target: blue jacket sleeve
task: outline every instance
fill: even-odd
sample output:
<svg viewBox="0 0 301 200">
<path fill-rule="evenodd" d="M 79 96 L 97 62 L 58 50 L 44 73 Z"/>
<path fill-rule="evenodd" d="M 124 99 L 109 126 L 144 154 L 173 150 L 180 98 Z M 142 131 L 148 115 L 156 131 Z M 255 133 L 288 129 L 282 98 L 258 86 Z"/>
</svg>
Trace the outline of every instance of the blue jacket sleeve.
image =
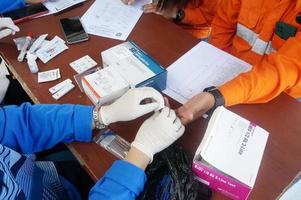
<svg viewBox="0 0 301 200">
<path fill-rule="evenodd" d="M 25 4 L 24 0 L 0 0 L 0 13 L 4 13 L 9 11 L 14 10 L 21 8 L 22 8 L 26 5 Z"/>
<path fill-rule="evenodd" d="M 18 107 L 16 106 L 8 106 L 0 107 L 0 143 L 21 153 L 29 154 L 50 148 L 60 142 L 64 142 L 68 143 L 74 141 L 91 141 L 92 135 L 92 106 L 68 105 L 31 105 L 27 103 Z"/>
<path fill-rule="evenodd" d="M 120 160 L 114 162 L 110 169 L 105 173 L 104 177 L 99 180 L 90 192 L 89 196 L 89 200 L 97 200 L 101 199 L 112 200 L 135 200 L 138 195 L 143 191 L 145 183 L 147 179 L 145 174 L 143 170 L 125 161 Z"/>
</svg>

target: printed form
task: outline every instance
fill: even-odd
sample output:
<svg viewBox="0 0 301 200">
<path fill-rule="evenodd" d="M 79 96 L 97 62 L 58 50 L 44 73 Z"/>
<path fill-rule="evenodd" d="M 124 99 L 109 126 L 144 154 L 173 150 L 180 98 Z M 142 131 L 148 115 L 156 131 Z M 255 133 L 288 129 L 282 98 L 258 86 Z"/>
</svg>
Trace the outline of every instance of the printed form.
<svg viewBox="0 0 301 200">
<path fill-rule="evenodd" d="M 212 86 L 219 86 L 228 81 L 232 79 L 241 73 L 249 71 L 251 69 L 251 65 L 219 49 L 205 42 L 201 42 L 186 53 L 170 66 L 167 68 L 168 72 L 167 81 L 167 88 L 163 92 L 180 103 L 184 104 L 192 97 L 197 94 L 202 92 L 206 88 Z"/>
<path fill-rule="evenodd" d="M 121 40 L 126 40 L 132 30 L 139 19 L 143 13 L 142 6 L 150 2 L 150 0 L 141 0 L 137 1 L 134 5 L 126 5 L 121 2 L 121 0 L 96 0 L 84 15 L 81 19 L 81 21 L 86 31 L 90 34 L 96 35 L 109 38 Z"/>
<path fill-rule="evenodd" d="M 59 12 L 72 6 L 83 2 L 87 0 L 53 0 L 49 1 L 43 2 L 44 6 L 49 10 L 49 13 L 45 14 L 46 15 L 54 14 Z"/>
</svg>

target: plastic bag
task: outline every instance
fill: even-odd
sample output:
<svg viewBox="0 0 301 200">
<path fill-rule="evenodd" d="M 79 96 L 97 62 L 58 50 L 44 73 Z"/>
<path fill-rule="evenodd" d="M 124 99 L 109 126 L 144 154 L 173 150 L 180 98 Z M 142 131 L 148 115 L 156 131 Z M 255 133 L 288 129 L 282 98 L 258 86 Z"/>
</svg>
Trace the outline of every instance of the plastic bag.
<svg viewBox="0 0 301 200">
<path fill-rule="evenodd" d="M 142 200 L 184 200 L 206 200 L 211 198 L 212 192 L 208 187 L 200 183 L 194 179 L 194 175 L 191 169 L 191 163 L 188 158 L 183 148 L 173 145 L 156 155 L 155 156 L 152 164 L 147 167 L 146 173 L 148 180 L 145 186 L 144 190 L 137 199 Z"/>
</svg>

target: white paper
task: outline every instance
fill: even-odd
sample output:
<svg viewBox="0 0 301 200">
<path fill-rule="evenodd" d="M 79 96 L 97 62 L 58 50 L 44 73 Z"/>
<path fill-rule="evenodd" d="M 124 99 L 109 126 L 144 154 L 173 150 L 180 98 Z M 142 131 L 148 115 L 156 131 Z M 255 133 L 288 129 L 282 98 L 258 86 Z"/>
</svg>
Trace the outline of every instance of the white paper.
<svg viewBox="0 0 301 200">
<path fill-rule="evenodd" d="M 71 64 L 70 62 L 70 65 L 78 74 L 88 70 L 97 65 L 97 63 L 89 56 L 87 55 L 77 60 L 72 62 Z"/>
<path fill-rule="evenodd" d="M 223 107 L 219 107 L 214 113 L 210 121 L 203 139 L 198 151 L 200 150 L 202 158 L 211 165 L 227 175 L 231 176 L 252 188 L 255 182 L 269 133 L 263 129 L 251 122 L 228 110 Z"/>
<path fill-rule="evenodd" d="M 38 83 L 48 82 L 51 81 L 59 79 L 61 77 L 60 75 L 60 71 L 58 67 L 57 69 L 45 71 L 43 72 L 39 72 L 38 75 Z"/>
<path fill-rule="evenodd" d="M 49 1 L 43 2 L 43 3 L 45 7 L 49 10 L 49 13 L 48 13 L 42 16 L 44 16 L 54 14 L 64 10 L 72 6 L 83 2 L 87 0 L 47 0 Z"/>
<path fill-rule="evenodd" d="M 212 86 L 219 86 L 228 81 L 232 79 L 241 73 L 249 71 L 251 69 L 251 65 L 223 51 L 218 49 L 211 45 L 205 42 L 201 42 L 198 44 L 180 58 L 174 63 L 168 67 L 167 89 L 163 92 L 173 98 L 179 102 L 184 104 L 188 99 L 201 92 L 207 87 Z"/>
<path fill-rule="evenodd" d="M 64 51 L 68 49 L 69 48 L 65 45 L 65 41 L 60 38 L 61 37 L 55 36 L 48 44 L 47 42 L 45 46 L 43 41 L 42 45 L 43 45 L 36 53 L 36 54 L 40 60 L 44 63 L 46 63 L 50 60 L 58 55 Z"/>
<path fill-rule="evenodd" d="M 143 5 L 149 3 L 149 0 L 141 0 L 137 1 L 134 5 L 127 5 L 123 4 L 121 0 L 96 0 L 93 4 L 84 15 L 81 19 L 81 21 L 85 29 L 88 33 L 100 36 L 105 37 L 121 40 L 126 40 L 128 36 L 143 13 L 142 9 L 141 9 Z"/>
<path fill-rule="evenodd" d="M 282 194 L 281 194 L 280 198 L 275 199 L 278 200 L 295 200 L 301 197 L 301 175 L 300 173 L 286 189 L 286 191 Z"/>
</svg>

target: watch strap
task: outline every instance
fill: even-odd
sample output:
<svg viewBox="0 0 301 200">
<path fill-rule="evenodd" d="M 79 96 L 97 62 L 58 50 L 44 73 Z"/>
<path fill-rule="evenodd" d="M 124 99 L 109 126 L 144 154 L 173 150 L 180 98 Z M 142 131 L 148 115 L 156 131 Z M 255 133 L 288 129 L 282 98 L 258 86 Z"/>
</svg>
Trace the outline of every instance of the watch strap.
<svg viewBox="0 0 301 200">
<path fill-rule="evenodd" d="M 223 96 L 219 90 L 217 90 L 219 89 L 213 86 L 206 88 L 202 91 L 207 92 L 213 95 L 215 100 L 214 107 L 211 109 L 214 110 L 219 106 L 224 106 L 225 104 L 225 102 Z"/>
<path fill-rule="evenodd" d="M 102 121 L 100 118 L 99 113 L 100 108 L 97 106 L 95 108 L 94 106 L 93 113 L 93 120 L 95 127 L 95 129 L 100 130 L 106 128 L 106 126 Z"/>
<path fill-rule="evenodd" d="M 175 18 L 172 20 L 176 23 L 179 23 L 180 22 L 184 19 L 185 15 L 185 11 L 183 9 L 179 9 L 177 13 Z"/>
</svg>

